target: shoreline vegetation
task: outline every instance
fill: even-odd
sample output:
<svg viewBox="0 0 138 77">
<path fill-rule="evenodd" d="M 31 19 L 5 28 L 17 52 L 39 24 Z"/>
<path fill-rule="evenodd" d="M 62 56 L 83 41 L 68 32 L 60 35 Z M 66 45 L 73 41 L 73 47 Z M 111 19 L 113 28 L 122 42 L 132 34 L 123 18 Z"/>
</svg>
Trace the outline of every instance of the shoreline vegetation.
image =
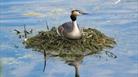
<svg viewBox="0 0 138 77">
<path fill-rule="evenodd" d="M 2 63 L 0 59 L 0 77 L 2 77 Z"/>
</svg>

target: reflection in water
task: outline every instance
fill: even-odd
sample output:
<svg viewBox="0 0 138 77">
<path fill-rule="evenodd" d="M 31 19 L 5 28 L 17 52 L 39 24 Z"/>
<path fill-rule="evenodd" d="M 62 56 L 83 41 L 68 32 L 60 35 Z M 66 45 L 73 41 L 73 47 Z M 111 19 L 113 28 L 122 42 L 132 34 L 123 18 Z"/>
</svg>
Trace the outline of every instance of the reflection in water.
<svg viewBox="0 0 138 77">
<path fill-rule="evenodd" d="M 80 68 L 80 64 L 82 60 L 82 59 L 81 55 L 80 57 L 76 57 L 76 60 L 74 61 L 66 61 L 67 64 L 71 66 L 74 66 L 75 70 L 75 77 L 80 77 L 79 72 Z"/>
<path fill-rule="evenodd" d="M 56 33 L 56 29 L 54 28 L 53 28 L 50 30 L 46 31 L 42 31 L 40 32 L 35 36 L 29 38 L 27 35 L 30 34 L 26 29 L 25 25 L 23 33 L 25 37 L 24 36 L 25 40 L 27 37 L 27 40 L 23 42 L 26 48 L 31 48 L 35 50 L 36 51 L 40 52 L 44 54 L 44 67 L 43 71 L 45 71 L 46 65 L 46 61 L 47 57 L 59 57 L 65 61 L 65 63 L 69 65 L 74 67 L 75 69 L 75 77 L 80 77 L 79 70 L 80 72 L 80 65 L 82 61 L 83 63 L 83 58 L 90 55 L 98 54 L 102 51 L 107 48 L 113 48 L 116 43 L 113 39 L 105 35 L 99 31 L 95 29 L 87 28 L 89 29 L 83 29 L 83 37 L 81 39 L 77 40 L 70 40 L 57 35 Z M 109 56 L 109 57 L 116 58 L 117 56 L 112 53 L 108 51 L 105 51 L 105 54 Z M 18 30 L 17 33 L 19 33 Z"/>
<path fill-rule="evenodd" d="M 80 72 L 80 65 L 83 61 L 83 59 L 87 56 L 99 54 L 99 52 L 96 53 L 88 54 L 83 55 L 85 54 L 63 54 L 62 56 L 56 55 L 51 56 L 54 57 L 58 57 L 62 58 L 65 62 L 67 64 L 74 67 L 75 69 L 75 77 L 80 77 L 79 70 Z M 117 56 L 111 52 L 109 51 L 104 51 L 105 54 L 111 58 L 117 58 Z"/>
<path fill-rule="evenodd" d="M 62 58 L 65 62 L 67 64 L 70 66 L 73 66 L 75 69 L 75 77 L 80 77 L 79 70 L 80 72 L 80 64 L 82 63 L 83 59 L 86 55 L 80 54 L 65 54 L 61 56 L 57 55 L 51 56 L 54 57 L 58 57 Z"/>
</svg>

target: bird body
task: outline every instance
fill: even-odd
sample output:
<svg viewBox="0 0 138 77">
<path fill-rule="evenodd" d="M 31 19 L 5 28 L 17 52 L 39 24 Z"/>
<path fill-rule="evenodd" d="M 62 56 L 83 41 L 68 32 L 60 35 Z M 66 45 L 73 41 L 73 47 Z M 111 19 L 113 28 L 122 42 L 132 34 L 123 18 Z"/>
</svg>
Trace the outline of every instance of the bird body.
<svg viewBox="0 0 138 77">
<path fill-rule="evenodd" d="M 73 28 L 71 32 L 67 33 L 67 36 L 65 36 L 71 39 L 77 39 L 81 38 L 81 32 L 78 26 L 76 21 L 74 21 L 73 20 L 72 25 Z"/>
<path fill-rule="evenodd" d="M 81 15 L 82 13 L 78 10 L 73 10 L 71 13 L 70 17 L 72 21 L 71 22 L 67 22 L 58 27 L 57 32 L 59 35 L 64 37 L 68 39 L 80 39 L 82 35 L 76 20 L 77 20 L 77 16 Z M 86 14 L 86 13 L 85 12 L 85 14 Z"/>
<path fill-rule="evenodd" d="M 76 21 L 72 21 L 74 22 L 67 22 L 63 24 L 60 26 L 59 27 L 58 31 L 59 30 L 60 30 L 59 34 L 62 36 L 63 36 L 69 39 L 77 39 L 81 38 L 81 32 L 78 26 Z"/>
</svg>

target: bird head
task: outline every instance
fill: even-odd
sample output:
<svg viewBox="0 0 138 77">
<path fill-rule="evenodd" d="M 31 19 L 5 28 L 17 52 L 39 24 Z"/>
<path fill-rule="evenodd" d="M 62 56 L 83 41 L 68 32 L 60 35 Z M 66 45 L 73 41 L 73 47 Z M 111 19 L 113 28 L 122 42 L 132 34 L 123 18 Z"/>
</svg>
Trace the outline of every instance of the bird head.
<svg viewBox="0 0 138 77">
<path fill-rule="evenodd" d="M 85 13 L 79 10 L 72 10 L 71 13 L 71 15 L 76 16 L 84 15 L 88 15 L 88 13 Z"/>
</svg>

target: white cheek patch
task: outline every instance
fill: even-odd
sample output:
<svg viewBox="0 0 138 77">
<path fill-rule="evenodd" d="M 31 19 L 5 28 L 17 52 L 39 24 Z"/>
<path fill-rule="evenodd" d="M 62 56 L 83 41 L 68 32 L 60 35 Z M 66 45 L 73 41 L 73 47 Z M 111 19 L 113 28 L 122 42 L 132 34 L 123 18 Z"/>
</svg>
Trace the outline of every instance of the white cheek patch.
<svg viewBox="0 0 138 77">
<path fill-rule="evenodd" d="M 73 15 L 76 16 L 80 15 L 80 13 L 78 12 L 74 12 Z"/>
</svg>

